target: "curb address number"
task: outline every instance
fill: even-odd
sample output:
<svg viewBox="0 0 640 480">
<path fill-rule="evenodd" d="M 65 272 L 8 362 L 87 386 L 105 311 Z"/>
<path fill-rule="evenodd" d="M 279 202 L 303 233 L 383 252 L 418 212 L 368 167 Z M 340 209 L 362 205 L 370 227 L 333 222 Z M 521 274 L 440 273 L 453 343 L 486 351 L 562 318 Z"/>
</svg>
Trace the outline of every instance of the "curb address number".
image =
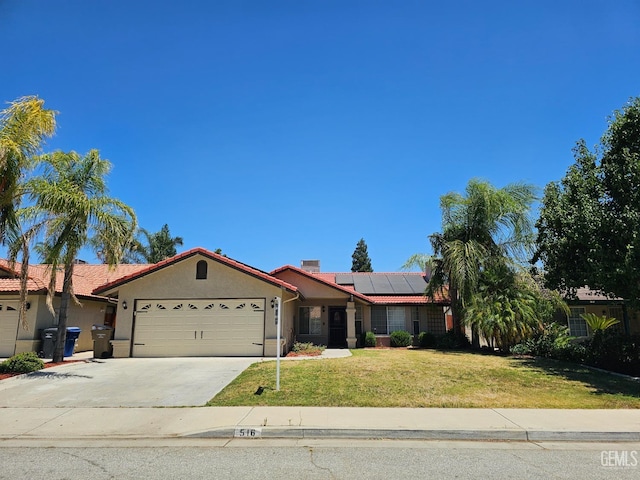
<svg viewBox="0 0 640 480">
<path fill-rule="evenodd" d="M 235 430 L 234 437 L 239 438 L 260 438 L 262 433 L 262 428 L 236 428 Z"/>
</svg>

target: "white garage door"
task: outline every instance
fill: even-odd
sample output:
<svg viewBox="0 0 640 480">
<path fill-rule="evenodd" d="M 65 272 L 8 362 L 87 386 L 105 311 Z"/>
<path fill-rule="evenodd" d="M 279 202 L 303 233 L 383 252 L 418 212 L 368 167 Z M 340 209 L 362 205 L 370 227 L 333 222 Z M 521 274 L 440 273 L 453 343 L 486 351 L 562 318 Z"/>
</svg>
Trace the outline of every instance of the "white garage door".
<svg viewBox="0 0 640 480">
<path fill-rule="evenodd" d="M 18 323 L 18 313 L 19 303 L 16 301 L 5 301 L 0 298 L 0 357 L 9 357 L 14 355 Z"/>
<path fill-rule="evenodd" d="M 132 356 L 137 357 L 198 356 L 263 356 L 265 309 L 265 299 L 233 299 L 185 300 L 137 300 L 136 305 Z"/>
</svg>

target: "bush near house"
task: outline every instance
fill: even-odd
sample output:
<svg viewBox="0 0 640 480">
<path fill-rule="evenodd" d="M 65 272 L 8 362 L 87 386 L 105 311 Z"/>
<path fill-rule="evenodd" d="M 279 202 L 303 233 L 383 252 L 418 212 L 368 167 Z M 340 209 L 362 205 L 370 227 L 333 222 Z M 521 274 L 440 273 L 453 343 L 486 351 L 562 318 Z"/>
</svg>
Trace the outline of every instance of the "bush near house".
<svg viewBox="0 0 640 480">
<path fill-rule="evenodd" d="M 390 336 L 390 343 L 391 347 L 406 347 L 412 344 L 412 337 L 410 333 L 406 331 L 393 331 Z"/>
<path fill-rule="evenodd" d="M 615 372 L 635 376 L 640 376 L 640 335 L 628 336 L 608 331 L 596 331 L 593 337 L 583 341 L 579 341 L 570 336 L 566 326 L 554 323 L 544 325 L 542 330 L 529 339 L 512 347 L 511 353 L 515 355 L 528 355 L 537 356 L 580 363 Z"/>
<path fill-rule="evenodd" d="M 296 354 L 305 355 L 320 355 L 327 348 L 322 345 L 316 345 L 311 342 L 294 342 L 291 351 Z"/>
<path fill-rule="evenodd" d="M 419 347 L 424 348 L 435 348 L 437 344 L 438 339 L 435 334 L 428 332 L 422 331 L 418 336 L 418 343 Z"/>
<path fill-rule="evenodd" d="M 35 352 L 25 352 L 13 356 L 0 364 L 0 373 L 28 373 L 40 370 L 44 367 L 44 362 L 39 358 Z"/>
<path fill-rule="evenodd" d="M 370 331 L 367 331 L 365 335 L 365 347 L 376 347 L 376 337 L 374 333 Z"/>
</svg>

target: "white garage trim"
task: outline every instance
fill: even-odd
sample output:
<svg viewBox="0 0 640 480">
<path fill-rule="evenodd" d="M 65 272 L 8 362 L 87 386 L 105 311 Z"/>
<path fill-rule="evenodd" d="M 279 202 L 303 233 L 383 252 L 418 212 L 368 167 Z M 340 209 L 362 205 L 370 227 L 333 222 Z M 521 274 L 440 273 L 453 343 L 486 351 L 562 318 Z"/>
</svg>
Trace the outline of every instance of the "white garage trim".
<svg viewBox="0 0 640 480">
<path fill-rule="evenodd" d="M 133 341 L 131 353 L 133 357 L 211 356 L 264 356 L 265 298 L 252 298 L 250 299 L 159 299 L 137 300 L 134 314 Z"/>
<path fill-rule="evenodd" d="M 17 331 L 18 327 L 19 307 L 19 301 L 7 301 L 0 298 L 0 357 L 10 357 L 15 354 Z"/>
</svg>

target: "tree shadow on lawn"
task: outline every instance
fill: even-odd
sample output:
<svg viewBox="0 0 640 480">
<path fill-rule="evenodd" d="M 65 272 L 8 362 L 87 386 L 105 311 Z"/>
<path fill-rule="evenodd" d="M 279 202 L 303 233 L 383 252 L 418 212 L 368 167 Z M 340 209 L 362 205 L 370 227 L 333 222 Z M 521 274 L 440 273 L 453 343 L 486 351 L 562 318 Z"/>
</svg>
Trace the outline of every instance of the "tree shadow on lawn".
<svg viewBox="0 0 640 480">
<path fill-rule="evenodd" d="M 640 398 L 640 382 L 614 374 L 597 371 L 581 365 L 552 359 L 540 358 L 513 358 L 511 364 L 516 368 L 526 368 L 536 370 L 548 374 L 565 378 L 566 380 L 578 382 L 588 385 L 592 388 L 595 395 L 603 395 L 607 394 L 612 395 L 621 394 L 636 398 Z"/>
</svg>

